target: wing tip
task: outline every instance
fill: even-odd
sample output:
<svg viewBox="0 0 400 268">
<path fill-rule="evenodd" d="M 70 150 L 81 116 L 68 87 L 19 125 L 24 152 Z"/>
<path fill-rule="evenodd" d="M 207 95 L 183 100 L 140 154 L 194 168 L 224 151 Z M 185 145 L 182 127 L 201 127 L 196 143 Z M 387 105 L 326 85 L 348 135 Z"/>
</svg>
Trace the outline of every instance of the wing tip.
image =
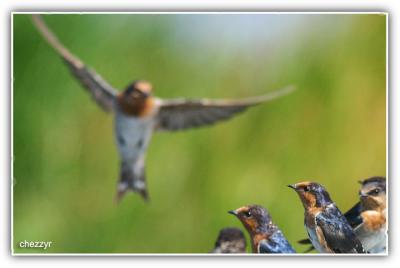
<svg viewBox="0 0 400 268">
<path fill-rule="evenodd" d="M 55 49 L 64 60 L 70 64 L 71 64 L 76 68 L 80 69 L 84 67 L 86 65 L 81 62 L 79 58 L 78 58 L 74 55 L 62 44 L 58 38 L 47 25 L 40 13 L 31 15 L 33 23 L 42 36 L 53 49 Z"/>
<path fill-rule="evenodd" d="M 280 89 L 272 91 L 260 96 L 252 97 L 247 99 L 247 105 L 256 105 L 260 104 L 277 99 L 284 96 L 288 95 L 298 89 L 297 88 L 297 87 L 293 85 L 289 85 Z"/>
<path fill-rule="evenodd" d="M 267 101 L 278 98 L 282 97 L 291 93 L 298 89 L 297 88 L 295 85 L 289 85 L 287 86 L 282 88 L 271 92 L 266 94 L 264 97 L 265 97 L 265 101 Z"/>
</svg>

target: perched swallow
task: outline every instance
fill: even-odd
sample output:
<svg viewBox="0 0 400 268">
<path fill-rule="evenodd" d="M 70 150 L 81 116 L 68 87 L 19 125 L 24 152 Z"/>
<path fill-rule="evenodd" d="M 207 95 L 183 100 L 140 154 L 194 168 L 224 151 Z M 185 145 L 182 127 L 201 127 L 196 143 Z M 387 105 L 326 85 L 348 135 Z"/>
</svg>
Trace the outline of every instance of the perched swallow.
<svg viewBox="0 0 400 268">
<path fill-rule="evenodd" d="M 364 248 L 344 216 L 332 201 L 327 191 L 320 184 L 312 182 L 301 182 L 290 186 L 289 187 L 294 189 L 298 194 L 302 202 L 305 209 L 305 217 L 304 224 L 311 242 L 315 249 L 322 253 L 365 253 Z"/>
<path fill-rule="evenodd" d="M 356 204 L 353 208 L 348 211 L 345 215 L 349 222 L 353 226 L 354 231 L 361 242 L 365 250 L 370 253 L 382 253 L 386 251 L 387 234 L 386 231 L 386 177 L 371 177 L 360 182 L 362 185 L 361 189 L 359 193 L 360 197 L 360 202 Z"/>
<path fill-rule="evenodd" d="M 381 253 L 385 252 L 386 248 L 387 235 L 386 230 L 386 178 L 376 176 L 360 181 L 362 186 L 359 192 L 360 201 L 357 203 L 348 211 L 344 215 L 357 236 L 366 252 L 373 253 Z M 302 244 L 310 244 L 310 239 L 303 239 L 298 242 Z M 313 249 L 312 246 L 308 251 Z"/>
<path fill-rule="evenodd" d="M 154 97 L 152 93 L 152 86 L 148 81 L 138 80 L 129 85 L 124 91 L 120 92 L 113 88 L 94 71 L 87 66 L 64 46 L 50 30 L 39 15 L 33 15 L 33 20 L 36 26 L 46 40 L 60 55 L 71 70 L 73 74 L 87 90 L 97 104 L 107 112 L 112 112 L 115 117 L 115 131 L 121 162 L 120 177 L 118 185 L 117 200 L 121 200 L 127 191 L 138 192 L 146 201 L 148 197 L 145 174 L 145 154 L 153 132 L 161 130 L 168 131 L 173 131 L 209 125 L 221 120 L 225 120 L 248 108 L 277 98 L 292 92 L 293 88 L 289 87 L 261 96 L 238 100 L 215 100 L 201 99 L 197 100 L 181 99 L 164 100 Z"/>
<path fill-rule="evenodd" d="M 245 237 L 243 233 L 240 229 L 236 228 L 225 228 L 220 231 L 215 246 L 211 253 L 246 253 L 246 246 L 247 246 Z"/>
<path fill-rule="evenodd" d="M 270 215 L 268 211 L 264 208 L 260 206 L 256 205 L 251 205 L 247 206 L 241 207 L 235 210 L 229 211 L 229 213 L 235 215 L 242 223 L 249 233 L 251 238 L 252 245 L 252 249 L 253 253 L 295 253 L 295 251 L 285 237 L 278 227 L 273 223 Z"/>
</svg>

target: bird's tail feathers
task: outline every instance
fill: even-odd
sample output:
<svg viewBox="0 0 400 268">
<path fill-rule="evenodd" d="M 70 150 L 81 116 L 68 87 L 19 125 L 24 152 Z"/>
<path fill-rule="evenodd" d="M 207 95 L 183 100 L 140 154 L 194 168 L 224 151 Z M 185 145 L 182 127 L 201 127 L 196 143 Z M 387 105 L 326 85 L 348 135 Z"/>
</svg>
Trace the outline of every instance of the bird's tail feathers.
<svg viewBox="0 0 400 268">
<path fill-rule="evenodd" d="M 119 204 L 123 198 L 129 191 L 138 193 L 147 203 L 149 201 L 149 197 L 148 192 L 146 188 L 140 188 L 140 189 L 129 184 L 129 185 L 122 183 L 124 182 L 119 182 L 117 192 L 115 199 L 116 203 Z"/>
<path fill-rule="evenodd" d="M 307 237 L 306 239 L 302 239 L 297 242 L 300 244 L 311 244 L 311 242 Z"/>
<path fill-rule="evenodd" d="M 147 189 L 145 174 L 144 172 L 144 168 L 140 168 L 140 172 L 135 172 L 133 167 L 129 165 L 123 163 L 121 169 L 121 173 L 120 180 L 118 183 L 116 198 L 115 199 L 118 204 L 129 191 L 138 193 L 145 201 L 149 201 L 149 197 Z"/>
<path fill-rule="evenodd" d="M 315 247 L 311 246 L 302 253 L 308 253 L 314 250 L 314 248 Z"/>
</svg>

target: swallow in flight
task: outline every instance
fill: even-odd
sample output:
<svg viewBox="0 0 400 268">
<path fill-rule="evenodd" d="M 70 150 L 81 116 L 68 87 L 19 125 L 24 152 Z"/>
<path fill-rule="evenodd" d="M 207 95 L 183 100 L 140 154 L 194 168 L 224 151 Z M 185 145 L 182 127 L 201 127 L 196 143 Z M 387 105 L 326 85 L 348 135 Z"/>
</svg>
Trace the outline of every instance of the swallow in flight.
<svg viewBox="0 0 400 268">
<path fill-rule="evenodd" d="M 105 111 L 113 114 L 115 123 L 115 135 L 120 157 L 120 172 L 116 198 L 119 202 L 128 191 L 138 192 L 146 201 L 148 196 L 145 173 L 145 154 L 151 138 L 154 131 L 174 131 L 210 125 L 216 122 L 228 119 L 250 107 L 278 98 L 293 91 L 294 87 L 289 87 L 261 96 L 237 100 L 181 99 L 164 100 L 153 96 L 153 88 L 150 82 L 142 80 L 133 81 L 124 91 L 119 91 L 114 88 L 92 69 L 86 65 L 77 57 L 70 52 L 58 39 L 48 27 L 39 15 L 33 15 L 33 22 L 45 39 L 60 55 L 75 77 L 88 92 L 96 103 Z"/>
</svg>

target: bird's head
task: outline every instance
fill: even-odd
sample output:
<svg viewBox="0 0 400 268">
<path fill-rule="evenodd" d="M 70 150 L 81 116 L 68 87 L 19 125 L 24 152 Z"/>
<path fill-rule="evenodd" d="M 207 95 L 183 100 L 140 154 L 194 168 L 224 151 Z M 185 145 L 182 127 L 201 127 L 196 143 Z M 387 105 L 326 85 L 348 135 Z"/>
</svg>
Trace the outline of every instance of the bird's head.
<svg viewBox="0 0 400 268">
<path fill-rule="evenodd" d="M 271 222 L 271 218 L 269 212 L 264 208 L 258 205 L 247 205 L 249 206 L 244 206 L 234 210 L 227 212 L 234 215 L 241 221 L 244 226 L 249 232 L 251 234 L 257 233 L 261 229 L 267 227 Z"/>
<path fill-rule="evenodd" d="M 118 102 L 123 112 L 128 115 L 141 116 L 147 114 L 148 110 L 145 108 L 151 107 L 152 99 L 153 101 L 152 94 L 152 86 L 149 82 L 142 80 L 137 80 L 132 83 L 120 94 L 118 98 Z"/>
<path fill-rule="evenodd" d="M 319 208 L 323 207 L 332 203 L 332 201 L 328 193 L 323 186 L 319 184 L 314 182 L 305 181 L 294 184 L 287 186 L 293 189 L 297 192 L 302 202 L 305 209 L 314 208 Z"/>
<path fill-rule="evenodd" d="M 386 209 L 386 177 L 371 177 L 360 182 L 362 186 L 359 192 L 361 202 L 364 209 L 369 210 Z"/>
<path fill-rule="evenodd" d="M 151 96 L 152 94 L 152 85 L 150 82 L 143 80 L 137 80 L 133 82 L 125 89 L 124 94 L 125 98 L 130 98 L 133 100 L 143 100 Z"/>
<path fill-rule="evenodd" d="M 231 228 L 230 226 L 229 228 L 225 228 L 221 230 L 217 239 L 215 246 L 215 253 L 241 253 L 245 252 L 246 248 L 246 242 L 245 237 L 243 233 L 240 229 L 236 228 Z"/>
</svg>

